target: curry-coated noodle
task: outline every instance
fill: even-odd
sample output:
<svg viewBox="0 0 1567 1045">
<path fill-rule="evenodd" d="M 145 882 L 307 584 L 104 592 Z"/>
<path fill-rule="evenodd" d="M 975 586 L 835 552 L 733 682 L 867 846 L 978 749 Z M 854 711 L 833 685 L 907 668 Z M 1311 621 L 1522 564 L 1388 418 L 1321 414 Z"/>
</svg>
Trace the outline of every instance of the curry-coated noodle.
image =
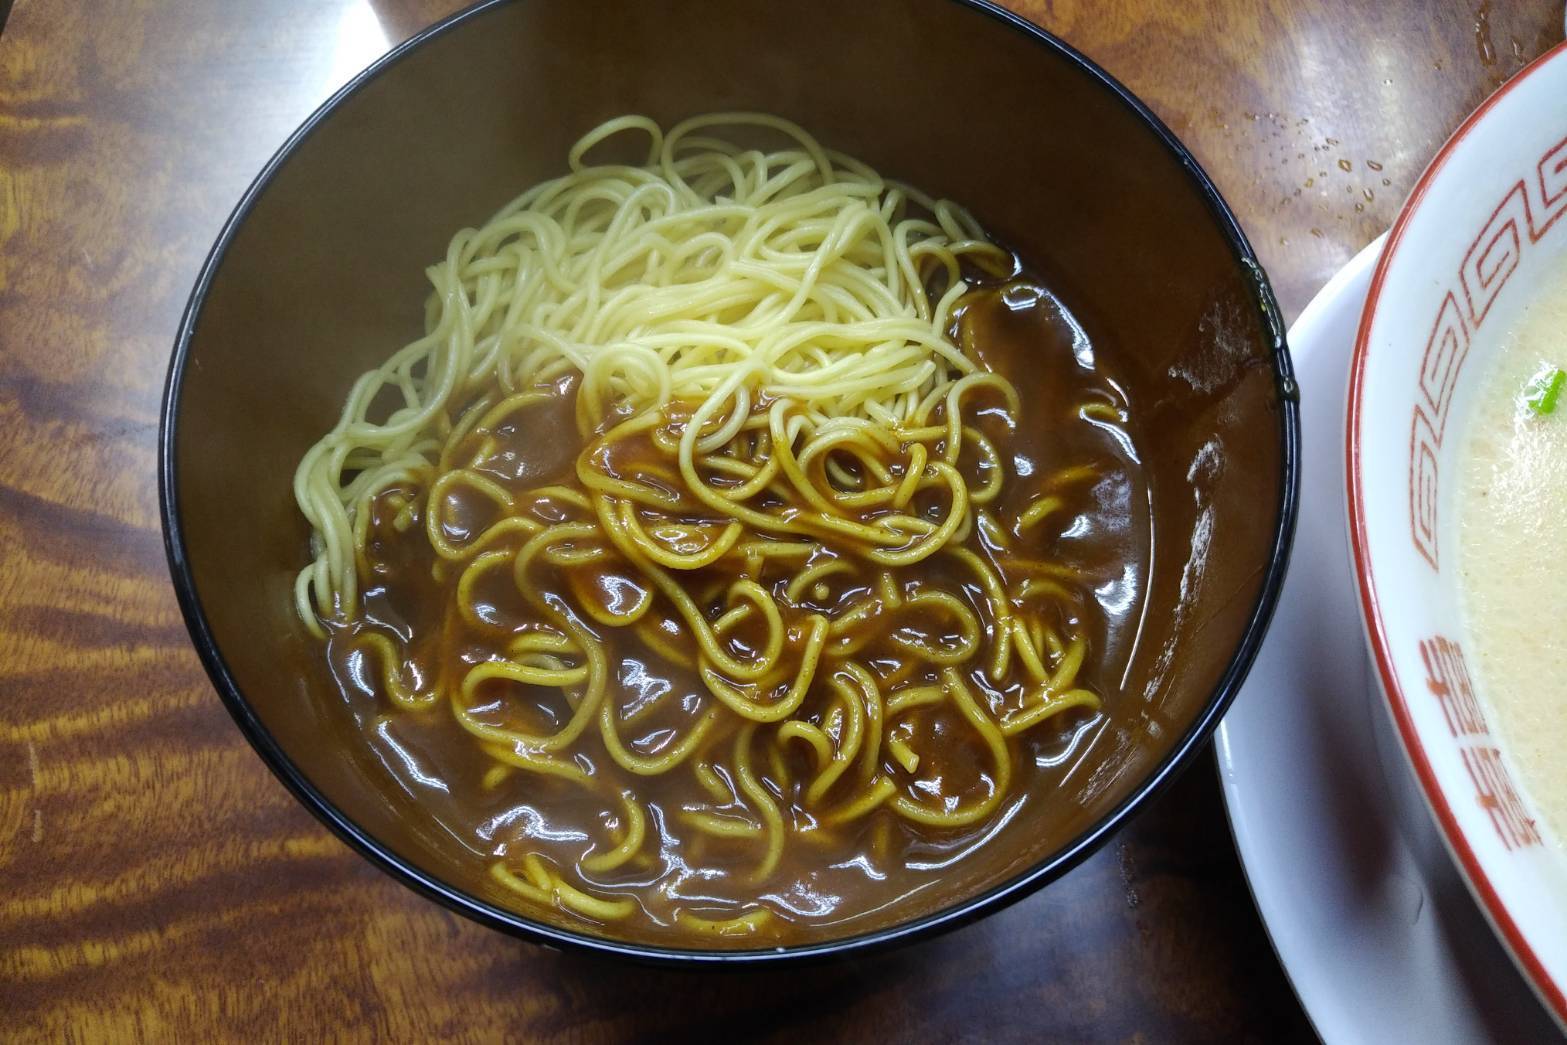
<svg viewBox="0 0 1567 1045">
<path fill-rule="evenodd" d="M 957 206 L 896 183 L 775 116 L 728 114 L 692 118 L 667 131 L 635 115 L 606 122 L 571 150 L 568 174 L 530 189 L 480 228 L 460 231 L 430 275 L 426 333 L 355 383 L 338 422 L 300 462 L 294 491 L 314 538 L 296 589 L 300 618 L 318 636 L 369 743 L 429 812 L 482 860 L 497 899 L 556 922 L 686 945 L 753 947 L 810 938 L 828 926 L 871 924 L 959 866 L 1030 803 L 1056 801 L 1078 740 L 1101 724 L 1148 558 L 1148 508 L 1125 398 L 1080 326 L 1034 274 Z M 640 166 L 590 161 L 609 138 L 648 142 Z"/>
</svg>

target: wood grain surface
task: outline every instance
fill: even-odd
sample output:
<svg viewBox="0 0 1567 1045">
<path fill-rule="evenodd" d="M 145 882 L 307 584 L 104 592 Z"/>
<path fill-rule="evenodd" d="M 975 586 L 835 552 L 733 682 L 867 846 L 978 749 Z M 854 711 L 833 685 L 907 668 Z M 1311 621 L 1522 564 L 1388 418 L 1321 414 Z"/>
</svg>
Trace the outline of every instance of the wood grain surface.
<svg viewBox="0 0 1567 1045">
<path fill-rule="evenodd" d="M 493 1037 L 592 1042 L 747 1034 L 783 1040 L 1295 1040 L 1311 1036 L 1254 911 L 1228 833 L 1210 758 L 1201 761 L 1095 857 L 1035 897 L 964 931 L 879 958 L 798 971 L 721 975 L 647 971 L 535 948 L 469 924 L 404 890 L 332 838 L 274 781 L 231 724 L 190 649 L 168 580 L 158 527 L 154 465 L 158 400 L 177 320 L 201 260 L 242 189 L 291 129 L 335 88 L 388 47 L 461 5 L 453 0 L 123 0 L 113 3 L 17 0 L 0 36 L 0 1037 L 90 1040 Z M 1453 126 L 1504 78 L 1562 36 L 1562 0 L 1467 4 L 1461 0 L 1016 0 L 1014 8 L 1086 51 L 1148 101 L 1190 145 L 1241 217 L 1292 316 L 1337 267 L 1388 225 L 1412 181 Z"/>
</svg>

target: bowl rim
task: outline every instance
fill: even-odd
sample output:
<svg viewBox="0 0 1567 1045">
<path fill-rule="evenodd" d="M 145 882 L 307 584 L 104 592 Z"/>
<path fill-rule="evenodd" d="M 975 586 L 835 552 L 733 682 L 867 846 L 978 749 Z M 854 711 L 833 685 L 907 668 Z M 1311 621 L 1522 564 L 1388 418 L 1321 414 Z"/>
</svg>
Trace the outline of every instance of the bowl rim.
<svg viewBox="0 0 1567 1045">
<path fill-rule="evenodd" d="M 252 711 L 216 643 L 202 606 L 183 541 L 176 455 L 178 411 L 189 348 L 211 284 L 239 227 L 278 171 L 343 102 L 416 49 L 470 21 L 519 0 L 482 0 L 412 35 L 353 77 L 308 116 L 264 165 L 230 213 L 200 269 L 178 327 L 161 404 L 158 452 L 159 508 L 167 560 L 182 616 L 211 683 L 248 742 L 276 777 L 332 833 L 375 866 L 419 894 L 482 925 L 542 945 L 676 967 L 743 967 L 864 955 L 955 929 L 1022 899 L 1081 863 L 1195 759 L 1241 686 L 1261 644 L 1281 591 L 1295 527 L 1299 490 L 1299 422 L 1298 395 L 1280 310 L 1269 280 L 1232 211 L 1192 154 L 1143 102 L 1086 56 L 1049 32 L 987 0 L 941 0 L 990 19 L 1056 54 L 1127 107 L 1177 160 L 1204 201 L 1248 280 L 1270 350 L 1279 403 L 1280 487 L 1271 547 L 1262 583 L 1238 645 L 1212 693 L 1181 737 L 1124 800 L 1057 850 L 1017 874 L 976 894 L 921 916 L 873 930 L 816 942 L 741 950 L 719 950 L 640 944 L 563 928 L 490 903 L 415 866 L 350 819 L 305 776 Z"/>
<path fill-rule="evenodd" d="M 1567 995 L 1562 984 L 1551 977 L 1503 901 L 1458 822 L 1424 747 L 1398 676 L 1373 571 L 1361 470 L 1367 369 L 1372 330 L 1391 263 L 1425 197 L 1455 151 L 1495 107 L 1523 82 L 1557 60 L 1567 60 L 1566 40 L 1545 51 L 1485 99 L 1446 140 L 1416 182 L 1390 230 L 1373 275 L 1357 332 L 1350 369 L 1344 438 L 1346 503 L 1349 538 L 1363 624 L 1381 684 L 1380 688 L 1404 750 L 1445 843 L 1482 910 L 1539 997 L 1559 1024 L 1567 1029 Z"/>
</svg>

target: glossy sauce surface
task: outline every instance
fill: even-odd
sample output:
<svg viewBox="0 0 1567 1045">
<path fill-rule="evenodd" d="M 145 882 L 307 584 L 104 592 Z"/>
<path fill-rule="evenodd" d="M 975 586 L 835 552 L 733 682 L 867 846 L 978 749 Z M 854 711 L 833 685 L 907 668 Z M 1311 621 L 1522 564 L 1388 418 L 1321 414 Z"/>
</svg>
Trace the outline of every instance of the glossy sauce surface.
<svg viewBox="0 0 1567 1045">
<path fill-rule="evenodd" d="M 330 634 L 328 658 L 360 735 L 347 741 L 368 746 L 394 786 L 408 793 L 431 824 L 473 852 L 473 888 L 494 900 L 577 928 L 594 927 L 578 913 L 538 911 L 496 887 L 486 867 L 533 852 L 595 896 L 634 899 L 638 913 L 610 931 L 653 942 L 722 946 L 774 945 L 870 929 L 918 911 L 920 892 L 963 873 L 963 857 L 1007 834 L 1004 850 L 1025 851 L 1032 809 L 1044 803 L 1072 803 L 1083 756 L 1123 711 L 1118 685 L 1135 643 L 1151 549 L 1149 492 L 1140 468 L 1135 417 L 1102 347 L 1037 279 L 1019 278 L 966 296 L 953 333 L 973 359 L 1013 382 L 1023 406 L 1014 431 L 999 410 L 981 408 L 974 421 L 1001 449 L 1005 484 L 991 516 L 1008 530 L 1044 489 L 1061 497 L 1063 506 L 1042 524 L 999 543 L 977 526 L 966 543 L 1005 575 L 1008 554 L 1058 565 L 1065 591 L 1041 623 L 1058 634 L 1081 633 L 1088 649 L 1077 683 L 1102 697 L 1102 711 L 1070 710 L 1008 739 L 1014 770 L 998 809 L 977 823 L 954 829 L 912 823 L 884 808 L 842 824 L 830 824 L 803 794 L 815 766 L 807 744 L 756 744 L 753 772 L 780 803 L 792 835 L 775 869 L 760 877 L 755 837 L 718 837 L 690 826 L 694 808 L 743 826 L 748 818 L 730 756 L 742 723 L 726 720 L 705 739 L 692 761 L 707 761 L 736 800 L 727 808 L 687 765 L 654 776 L 628 773 L 589 735 L 570 754 L 597 787 L 528 772 L 501 773 L 443 701 L 421 712 L 400 710 L 388 702 L 382 666 L 365 651 L 367 634 L 389 635 L 407 662 L 401 679 L 411 688 L 451 692 L 469 667 L 506 656 L 507 628 L 530 612 L 508 571 L 497 571 L 474 586 L 478 627 L 450 612 L 456 571 L 442 572 L 420 525 L 408 525 L 422 491 L 391 489 L 376 500 L 361 573 L 369 576 L 362 617 Z M 597 628 L 611 662 L 610 692 L 628 748 L 641 757 L 655 756 L 688 732 L 710 703 L 701 678 L 666 654 L 693 652 L 674 615 L 655 610 L 653 636 L 628 628 Z M 582 444 L 574 420 L 574 389 L 565 385 L 559 399 L 500 429 L 485 474 L 517 495 L 551 483 L 572 486 Z M 981 799 L 998 785 L 985 744 L 951 707 L 944 707 L 905 724 L 898 739 L 920 756 L 906 793 L 949 803 Z M 546 734 L 565 727 L 574 709 L 569 694 L 535 687 L 482 686 L 470 713 L 487 726 Z M 647 596 L 637 576 L 611 567 L 529 574 L 541 590 L 570 591 L 570 603 L 618 610 Z M 636 859 L 603 875 L 582 870 L 579 861 L 611 850 L 628 827 L 615 793 L 633 794 L 648 813 L 647 841 Z M 885 683 L 936 682 L 928 665 L 910 680 L 909 658 L 886 629 L 853 655 Z M 972 577 L 933 559 L 900 569 L 900 584 L 952 591 L 978 611 L 987 598 Z M 682 911 L 716 921 L 759 906 L 773 914 L 764 931 L 741 938 L 694 938 L 675 917 Z M 798 599 L 799 609 L 839 615 L 871 594 L 868 585 L 852 575 L 829 578 Z M 443 508 L 442 525 L 452 541 L 470 540 L 493 523 L 496 509 L 482 497 L 452 496 Z M 897 610 L 892 633 L 928 646 L 954 642 L 946 618 L 909 603 Z M 978 666 L 965 666 L 968 682 L 997 717 L 1022 705 L 1022 685 L 998 686 Z M 699 604 L 734 580 L 735 566 L 725 559 L 684 578 Z M 652 448 L 632 439 L 605 450 L 607 470 L 634 473 Z M 529 507 L 539 519 L 565 518 L 567 509 L 544 496 Z M 763 640 L 742 626 L 731 639 L 742 650 Z M 762 578 L 781 592 L 791 577 L 787 570 Z M 852 801 L 855 786 L 846 779 L 837 792 Z M 801 638 L 797 613 L 789 636 Z"/>
</svg>

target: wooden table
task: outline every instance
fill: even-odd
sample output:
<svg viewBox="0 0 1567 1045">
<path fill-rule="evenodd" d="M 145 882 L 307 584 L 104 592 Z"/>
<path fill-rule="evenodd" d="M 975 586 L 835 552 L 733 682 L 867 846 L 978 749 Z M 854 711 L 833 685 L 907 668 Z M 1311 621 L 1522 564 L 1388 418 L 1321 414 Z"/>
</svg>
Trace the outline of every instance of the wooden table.
<svg viewBox="0 0 1567 1045">
<path fill-rule="evenodd" d="M 337 86 L 391 45 L 460 6 L 460 0 L 122 0 L 115 3 L 19 0 L 0 36 L 0 1034 L 123 1040 L 297 1035 L 527 1037 L 590 1041 L 758 1030 L 774 1038 L 1143 1040 L 1300 1039 L 1311 1036 L 1253 909 L 1227 829 L 1210 758 L 1201 762 L 1095 857 L 1027 902 L 946 938 L 850 965 L 722 976 L 655 972 L 541 950 L 474 926 L 414 896 L 349 851 L 295 803 L 246 746 L 213 693 L 187 640 L 167 577 L 157 518 L 154 463 L 158 402 L 175 326 L 199 263 L 240 192 L 289 131 Z M 1085 50 L 1149 102 L 1193 149 L 1241 217 L 1292 316 L 1339 265 L 1388 225 L 1411 182 L 1458 120 L 1518 67 L 1562 37 L 1562 0 L 1454 3 L 1449 0 L 1015 0 L 1013 7 Z"/>
</svg>

